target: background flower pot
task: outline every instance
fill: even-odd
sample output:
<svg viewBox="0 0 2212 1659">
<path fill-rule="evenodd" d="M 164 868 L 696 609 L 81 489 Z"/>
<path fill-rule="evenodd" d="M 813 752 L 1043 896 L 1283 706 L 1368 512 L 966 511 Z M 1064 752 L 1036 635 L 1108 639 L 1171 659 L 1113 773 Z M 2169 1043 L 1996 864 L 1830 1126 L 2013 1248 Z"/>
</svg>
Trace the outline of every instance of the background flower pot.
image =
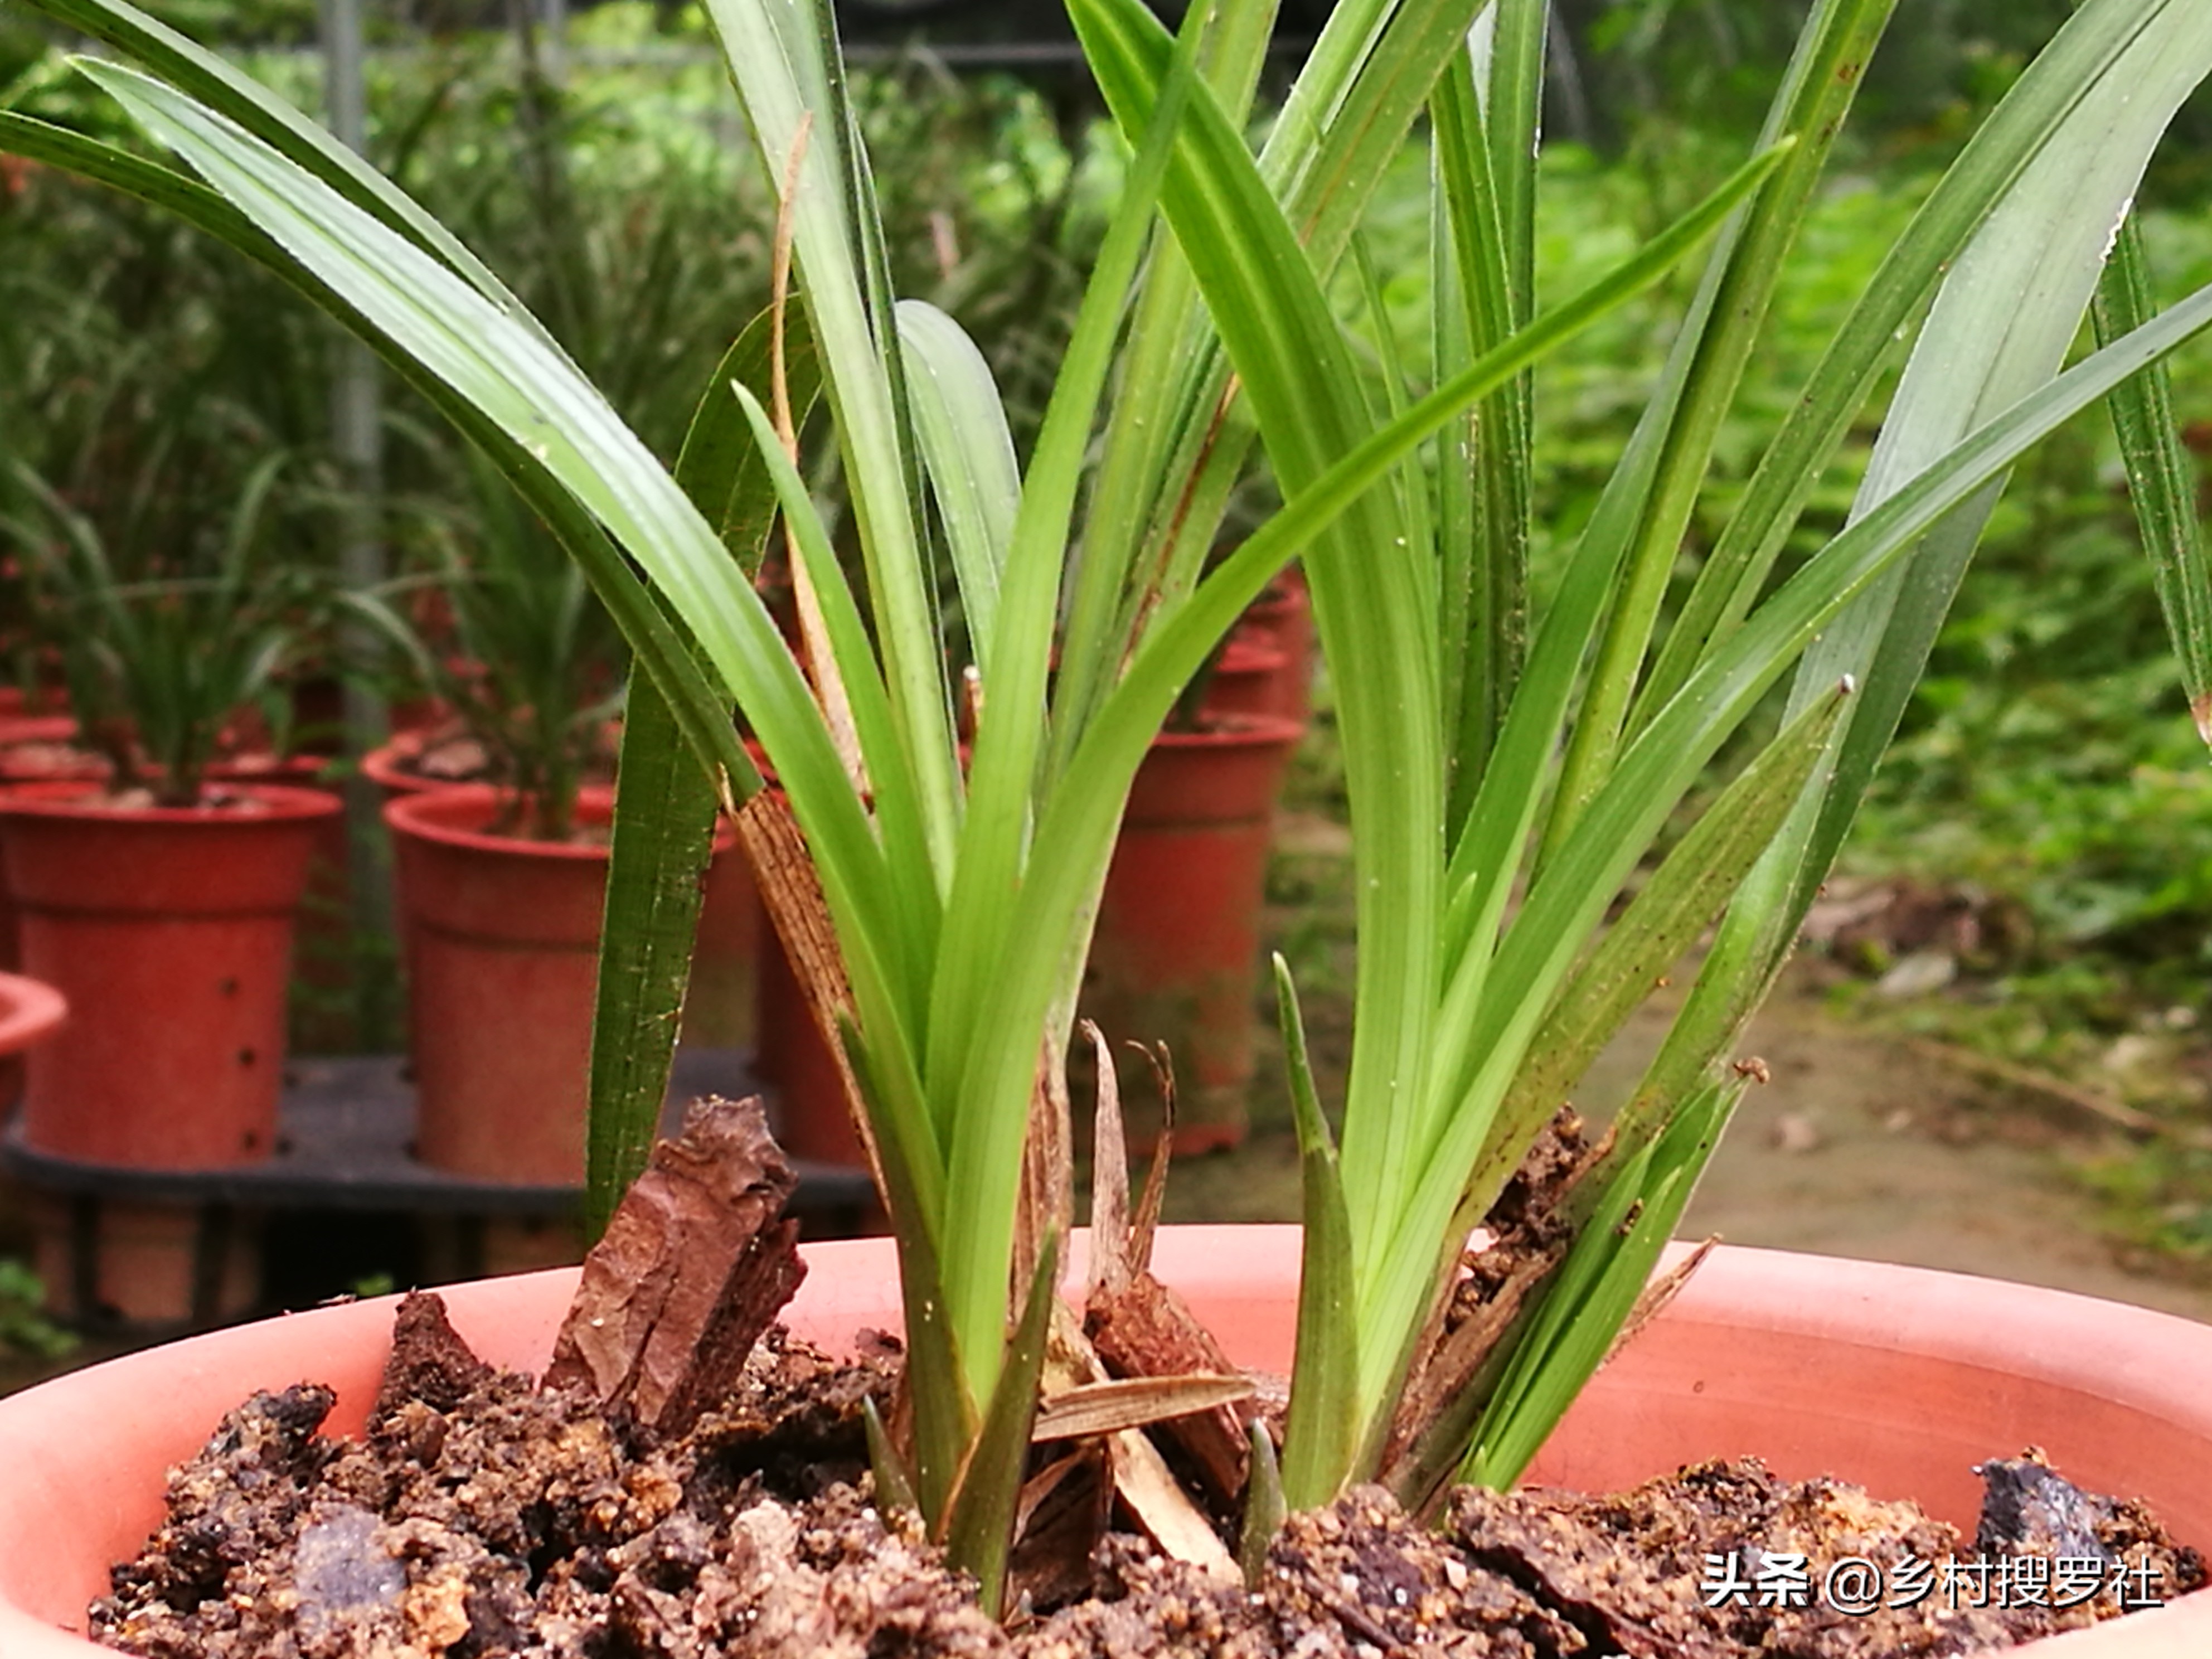
<svg viewBox="0 0 2212 1659">
<path fill-rule="evenodd" d="M 1241 629 L 1229 639 L 1216 661 L 1201 700 L 1202 713 L 1207 717 L 1264 715 L 1296 719 L 1284 707 L 1290 700 L 1291 659 L 1267 636 Z"/>
<path fill-rule="evenodd" d="M 1612 1484 L 1656 1475 L 1698 1456 L 1757 1452 L 1788 1478 L 1830 1472 L 1885 1496 L 1918 1495 L 1941 1517 L 1971 1528 L 1976 1507 L 1968 1462 L 2036 1442 L 2082 1485 L 2148 1497 L 2183 1540 L 2212 1537 L 2212 1400 L 2200 1382 L 2212 1365 L 2212 1328 L 2088 1298 L 1922 1270 L 1723 1248 L 1667 1311 L 1598 1376 L 1531 1477 L 1555 1481 L 1601 1469 Z M 81 1628 L 85 1604 L 106 1589 L 108 1564 L 135 1549 L 160 1519 L 163 1469 L 199 1447 L 221 1415 L 252 1391 L 313 1376 L 338 1389 L 333 1432 L 359 1430 L 388 1346 L 392 1299 L 380 1298 L 218 1333 L 110 1363 L 0 1401 L 0 1650 L 12 1659 L 89 1659 L 101 1651 L 59 1627 Z M 1156 1262 L 1243 1364 L 1280 1369 L 1288 1364 L 1297 1273 L 1297 1231 L 1287 1226 L 1164 1229 Z M 454 1325 L 491 1364 L 542 1368 L 575 1279 L 570 1270 L 447 1288 Z M 889 1240 L 809 1246 L 810 1274 L 789 1314 L 802 1335 L 841 1345 L 862 1324 L 896 1329 L 899 1315 Z M 2024 1659 L 2197 1659 L 2212 1648 L 2212 1594 L 2015 1650 Z"/>
<path fill-rule="evenodd" d="M 776 1139 L 793 1158 L 847 1168 L 866 1168 L 866 1157 L 851 1118 L 842 1073 L 835 1055 L 815 1024 L 789 957 L 762 910 L 756 960 L 757 963 L 755 1074 L 769 1089 Z"/>
<path fill-rule="evenodd" d="M 1246 1131 L 1245 1097 L 1254 1070 L 1253 1007 L 1259 969 L 1259 932 L 1275 799 L 1285 764 L 1301 732 L 1297 723 L 1274 716 L 1225 717 L 1211 730 L 1162 732 L 1137 774 L 1102 896 L 1081 1003 L 1113 1042 L 1164 1040 L 1171 1051 L 1177 1085 L 1176 1152 L 1201 1152 L 1237 1143 Z M 1123 1099 L 1134 1140 L 1157 1133 L 1157 1119 L 1144 1116 L 1157 1093 L 1150 1080 L 1125 1072 Z"/>
<path fill-rule="evenodd" d="M 767 912 L 745 860 L 726 860 L 743 870 L 754 931 L 751 1036 L 754 1045 L 753 1073 L 766 1088 L 777 1141 L 795 1158 L 848 1169 L 866 1169 L 868 1161 L 854 1124 L 837 1058 L 815 1023 L 797 974 Z M 770 787 L 775 787 L 774 769 L 757 744 L 748 738 L 747 748 Z M 881 1231 L 883 1218 L 873 1208 L 862 1230 Z M 702 952 L 709 919 L 702 915 Z M 711 885 L 707 902 L 715 902 Z"/>
<path fill-rule="evenodd" d="M 754 1041 L 765 917 L 748 866 L 741 857 L 717 857 L 710 866 L 705 883 L 684 1017 L 685 1038 L 710 1047 L 740 1048 Z M 417 760 L 433 744 L 432 732 L 404 732 L 362 757 L 361 771 L 385 792 L 386 799 L 464 786 L 461 781 L 438 779 L 415 769 Z"/>
<path fill-rule="evenodd" d="M 1314 641 L 1310 601 L 1302 570 L 1294 565 L 1286 568 L 1248 610 L 1231 640 L 1264 643 L 1283 654 L 1284 662 L 1273 682 L 1273 696 L 1268 706 L 1260 710 L 1304 723 L 1309 713 Z"/>
<path fill-rule="evenodd" d="M 67 1003 L 59 992 L 41 981 L 15 974 L 0 972 L 0 1120 L 12 1111 L 21 1094 L 23 1073 L 22 1053 L 57 1030 L 67 1017 Z M 13 1204 L 18 1198 L 13 1191 L 0 1192 L 0 1205 Z"/>
<path fill-rule="evenodd" d="M 39 1151 L 92 1163 L 199 1170 L 258 1162 L 272 1152 L 285 1048 L 286 1001 L 295 922 L 319 833 L 341 809 L 334 796 L 274 785 L 240 788 L 240 806 L 114 810 L 73 783 L 42 783 L 0 790 L 0 841 L 9 890 L 18 908 L 24 967 L 62 992 L 75 1012 L 65 1030 L 29 1057 L 21 1133 Z"/>
<path fill-rule="evenodd" d="M 0 843 L 26 966 L 70 1000 L 70 1023 L 27 1059 L 19 1133 L 38 1152 L 91 1164 L 182 1171 L 259 1163 L 275 1150 L 295 922 L 317 847 L 341 811 L 337 799 L 319 792 L 272 785 L 238 788 L 243 806 L 113 810 L 79 781 L 14 785 L 0 793 Z M 67 1318 L 114 1317 L 136 1325 L 175 1324 L 204 1304 L 195 1287 L 210 1274 L 212 1312 L 227 1316 L 251 1306 L 258 1288 L 252 1217 L 233 1215 L 206 1237 L 207 1216 L 190 1204 L 103 1200 L 91 1206 L 42 1195 L 32 1209 L 49 1310 Z"/>
<path fill-rule="evenodd" d="M 548 1186 L 581 1186 L 590 1037 L 608 854 L 603 841 L 547 843 L 491 833 L 506 797 L 489 786 L 471 786 L 402 796 L 386 805 L 385 817 L 394 838 L 396 889 L 407 940 L 411 1054 L 418 1096 L 416 1153 L 426 1164 L 477 1179 Z M 579 829 L 603 830 L 612 817 L 611 791 L 587 787 L 576 805 Z M 726 827 L 715 838 L 718 854 L 734 840 Z"/>
</svg>

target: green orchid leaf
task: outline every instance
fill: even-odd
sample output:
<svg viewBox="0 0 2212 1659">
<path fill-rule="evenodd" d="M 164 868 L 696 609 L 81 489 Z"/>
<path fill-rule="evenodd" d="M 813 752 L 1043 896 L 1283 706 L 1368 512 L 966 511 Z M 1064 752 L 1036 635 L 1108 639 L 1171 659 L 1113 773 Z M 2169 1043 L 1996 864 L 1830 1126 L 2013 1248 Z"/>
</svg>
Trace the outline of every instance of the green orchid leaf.
<svg viewBox="0 0 2212 1659">
<path fill-rule="evenodd" d="M 1279 954 L 1273 959 L 1279 1012 L 1299 1146 L 1304 1192 L 1304 1227 L 1297 1334 L 1285 1443 L 1290 1458 L 1280 1471 L 1281 1501 L 1294 1508 L 1310 1508 L 1338 1490 L 1351 1469 L 1360 1437 L 1358 1334 L 1355 1319 L 1351 1231 L 1336 1152 L 1314 1089 L 1302 1018 L 1288 965 Z"/>
<path fill-rule="evenodd" d="M 1238 1564 L 1247 1590 L 1259 1589 L 1273 1539 L 1279 1534 L 1289 1511 L 1273 1435 L 1264 1423 L 1255 1419 L 1247 1425 L 1249 1474 L 1239 1537 Z"/>
<path fill-rule="evenodd" d="M 675 480 L 720 533 L 725 545 L 749 579 L 757 577 L 776 512 L 776 495 L 751 425 L 730 387 L 742 383 L 764 403 L 771 398 L 775 320 L 772 307 L 754 318 L 726 352 L 697 403 L 674 470 Z M 820 363 L 803 308 L 789 308 L 782 318 L 786 394 L 795 425 L 803 429 L 821 391 Z"/>
<path fill-rule="evenodd" d="M 666 1092 L 686 991 L 719 803 L 712 780 L 684 748 L 673 713 L 648 675 L 634 670 L 627 698 L 593 1024 L 585 1211 L 587 1237 L 597 1238 L 647 1159 Z M 757 569 L 771 519 L 773 489 L 732 383 L 765 389 L 771 374 L 773 319 L 764 313 L 733 342 L 701 398 L 674 471 L 675 480 L 710 521 L 720 521 L 725 545 L 748 574 Z M 786 360 L 801 364 L 790 399 L 803 412 L 815 390 L 803 319 L 795 319 L 798 337 L 785 340 Z"/>
<path fill-rule="evenodd" d="M 1011 434 L 988 362 L 965 331 L 946 313 L 921 301 L 906 301 L 898 306 L 899 328 L 915 373 L 910 381 L 923 455 L 958 580 L 964 616 L 987 690 L 992 675 L 988 654 L 996 626 L 999 590 L 1022 490 Z"/>
<path fill-rule="evenodd" d="M 1797 140 L 1765 189 L 1719 240 L 1691 309 L 1692 324 L 1676 341 L 1670 374 L 1680 368 L 1680 396 L 1668 410 L 1627 547 L 1620 556 L 1619 586 L 1574 729 L 1546 835 L 1547 848 L 1556 848 L 1611 766 L 1674 564 L 1718 439 L 1825 165 L 1895 0 L 1822 0 L 1806 25 L 1762 134 L 1762 143 Z"/>
<path fill-rule="evenodd" d="M 1461 1480 L 1503 1491 L 1515 1482 L 1604 1358 L 1638 1302 L 1694 1189 L 1696 1181 L 1747 1084 L 1741 1077 L 1710 1085 L 1685 1105 L 1663 1135 L 1591 1179 L 1602 1181 L 1601 1194 L 1540 1305 L 1477 1427 L 1474 1443 L 1460 1472 Z"/>
<path fill-rule="evenodd" d="M 233 246 L 288 283 L 377 349 L 384 362 L 435 407 L 492 460 L 580 562 L 636 655 L 671 699 L 695 753 L 740 791 L 758 781 L 726 717 L 726 708 L 692 661 L 690 653 L 655 601 L 598 525 L 538 457 L 425 368 L 332 288 L 297 263 L 257 225 L 218 193 L 173 170 L 40 121 L 0 111 L 0 148 L 80 175 L 159 206 Z"/>
<path fill-rule="evenodd" d="M 586 1149 L 586 1236 L 596 1241 L 648 1158 L 665 1100 L 696 933 L 704 874 L 712 850 L 718 803 L 710 781 L 684 746 L 668 705 L 642 672 L 633 670 L 623 726 L 593 1017 Z"/>
<path fill-rule="evenodd" d="M 2150 553 L 2158 597 L 2181 665 L 2191 714 L 2202 738 L 2212 745 L 2212 565 L 2209 565 L 2197 510 L 2197 468 L 2181 440 L 2165 365 L 2158 363 L 2117 389 L 2108 401 L 2144 544 Z M 2138 217 L 2131 210 L 2123 222 L 2091 311 L 2100 344 L 2107 344 L 2145 323 L 2155 312 Z"/>
<path fill-rule="evenodd" d="M 1700 816 L 1588 956 L 1549 1011 L 1493 1126 L 1469 1187 L 1480 1210 L 1503 1185 L 1524 1148 L 1570 1093 L 1592 1060 L 1724 908 L 1743 878 L 1769 845 L 1830 743 L 1848 695 L 1848 687 L 1808 708 L 1745 769 Z"/>
<path fill-rule="evenodd" d="M 1016 1505 L 1030 1443 L 1053 1304 L 1056 1294 L 1060 1242 L 1055 1232 L 1042 1241 L 1036 1266 L 983 1420 L 969 1449 L 969 1461 L 949 1505 L 945 1541 L 948 1563 L 976 1574 L 985 1613 L 998 1615 L 1006 1557 L 1012 1547 Z"/>
<path fill-rule="evenodd" d="M 899 1455 L 872 1395 L 863 1398 L 862 1411 L 876 1504 L 887 1513 L 921 1514 L 908 1470 Z"/>
</svg>

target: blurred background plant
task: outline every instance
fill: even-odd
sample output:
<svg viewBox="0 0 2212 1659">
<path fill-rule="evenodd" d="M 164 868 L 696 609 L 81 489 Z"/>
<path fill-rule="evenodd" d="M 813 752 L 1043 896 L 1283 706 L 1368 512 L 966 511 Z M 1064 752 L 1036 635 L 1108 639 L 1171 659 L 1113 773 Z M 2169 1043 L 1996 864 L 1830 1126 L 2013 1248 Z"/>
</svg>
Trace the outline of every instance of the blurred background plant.
<svg viewBox="0 0 2212 1659">
<path fill-rule="evenodd" d="M 2179 722 L 2144 718 L 2172 695 L 2172 674 L 2106 422 L 2095 417 L 2043 444 L 2016 472 L 1845 857 L 1852 872 L 1967 889 L 2028 922 L 1939 999 L 1860 999 L 1881 1016 L 2110 1083 L 2112 1045 L 2149 1032 L 2182 1049 L 2196 1040 L 2166 1014 L 2197 1002 L 2212 935 L 2212 785 Z M 765 295 L 767 208 L 696 8 L 622 0 L 573 15 L 562 58 L 531 92 L 500 7 L 375 7 L 368 144 L 374 158 L 465 237 L 542 316 L 659 453 L 672 453 L 704 368 Z M 189 396 L 214 398 L 228 440 L 203 447 L 199 484 L 218 524 L 261 455 L 285 449 L 283 559 L 330 569 L 344 483 L 328 452 L 326 331 L 245 264 L 118 197 L 13 166 L 0 177 L 0 444 L 79 507 L 138 465 L 114 434 Z M 1060 83 L 948 72 L 921 54 L 863 69 L 856 86 L 901 286 L 951 311 L 990 359 L 1024 453 L 1120 164 L 1087 108 Z M 1807 0 L 1560 0 L 1553 43 L 1539 286 L 1567 294 L 1709 186 L 1741 148 Z M 1838 178 L 1818 204 L 1741 406 L 1747 433 L 1782 400 L 1962 134 L 2068 10 L 2068 0 L 1924 0 L 1875 60 Z M 1665 285 L 1595 331 L 1540 388 L 1534 580 L 1589 515 L 1627 411 L 1639 406 L 1684 295 Z M 395 568 L 421 579 L 474 537 L 466 478 L 395 392 L 385 436 Z M 2212 233 L 2195 210 L 2212 190 L 2212 107 L 2198 99 L 2153 167 L 2144 227 L 2161 293 L 2182 293 L 2212 275 Z M 307 0 L 173 1 L 155 9 L 188 33 L 249 44 L 254 70 L 312 107 L 321 95 Z M 0 11 L 0 102 L 119 139 L 125 125 L 21 11 Z M 1420 314 L 1421 261 L 1401 256 L 1421 234 L 1427 181 L 1411 167 L 1387 187 L 1370 229 L 1394 315 Z M 1677 580 L 1688 580 L 1750 459 L 1730 428 L 1686 539 Z M 1328 807 L 1335 789 L 1325 692 L 1300 779 L 1304 803 Z M 2171 365 L 2183 421 L 2212 421 L 2212 372 L 2199 352 Z M 1822 488 L 1815 518 L 1839 520 L 1866 453 L 1863 433 Z M 2203 1110 L 2205 1066 L 2181 1066 L 2153 1090 L 2173 1109 Z"/>
<path fill-rule="evenodd" d="M 268 556 L 285 453 L 264 452 L 224 516 L 205 509 L 192 485 L 195 441 L 221 435 L 219 422 L 165 428 L 136 454 L 139 470 L 120 494 L 105 490 L 78 507 L 18 460 L 0 482 L 0 539 L 21 569 L 40 653 L 58 662 L 82 745 L 99 757 L 117 795 L 143 793 L 160 806 L 201 805 L 209 774 L 226 746 L 283 754 L 288 745 L 292 708 L 283 681 L 319 633 L 325 594 L 310 568 Z"/>
<path fill-rule="evenodd" d="M 628 659 L 619 634 L 574 562 L 501 476 L 472 449 L 455 458 L 466 477 L 459 511 L 439 497 L 397 508 L 394 520 L 411 528 L 426 573 L 401 579 L 383 592 L 357 592 L 343 597 L 404 666 L 396 687 L 403 695 L 433 696 L 447 720 L 424 732 L 453 781 L 494 782 L 513 792 L 510 807 L 494 830 L 558 842 L 570 835 L 578 790 L 586 781 L 610 781 Z"/>
</svg>

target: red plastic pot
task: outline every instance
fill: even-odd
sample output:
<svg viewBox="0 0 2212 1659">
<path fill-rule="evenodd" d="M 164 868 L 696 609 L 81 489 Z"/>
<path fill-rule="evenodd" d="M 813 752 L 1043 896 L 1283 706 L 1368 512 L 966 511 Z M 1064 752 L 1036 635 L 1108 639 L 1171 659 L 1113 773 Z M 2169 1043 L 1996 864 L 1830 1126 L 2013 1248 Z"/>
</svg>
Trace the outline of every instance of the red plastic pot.
<svg viewBox="0 0 2212 1659">
<path fill-rule="evenodd" d="M 1269 645 L 1282 654 L 1284 662 L 1273 684 L 1273 702 L 1262 710 L 1304 724 L 1309 714 L 1314 645 L 1314 633 L 1310 596 L 1302 570 L 1293 566 L 1282 573 L 1267 592 L 1247 609 L 1232 642 L 1238 640 Z"/>
<path fill-rule="evenodd" d="M 17 744 L 67 744 L 76 736 L 77 727 L 74 716 L 65 714 L 28 714 L 17 710 L 0 710 L 0 752 Z M 0 753 L 0 766 L 6 763 L 5 753 Z"/>
<path fill-rule="evenodd" d="M 95 754 L 77 745 L 78 726 L 74 715 L 64 714 L 11 717 L 0 720 L 0 784 L 46 783 L 103 783 L 111 774 L 107 762 Z"/>
<path fill-rule="evenodd" d="M 755 1038 L 759 953 L 767 928 L 757 892 L 744 860 L 718 857 L 709 867 L 704 887 L 684 1018 L 684 1036 L 709 1047 L 741 1048 Z M 361 770 L 391 799 L 468 786 L 459 781 L 428 778 L 412 768 L 433 738 L 431 732 L 404 732 L 361 757 Z"/>
<path fill-rule="evenodd" d="M 1083 1007 L 1112 1041 L 1167 1042 L 1178 1084 L 1175 1151 L 1203 1152 L 1236 1144 L 1246 1131 L 1245 1097 L 1255 1067 L 1253 1011 L 1259 968 L 1260 927 L 1274 803 L 1285 764 L 1301 732 L 1296 723 L 1278 717 L 1250 715 L 1199 732 L 1161 733 L 1136 775 L 1102 897 L 1083 991 Z M 1140 1108 L 1153 1091 L 1132 1081 L 1122 1095 L 1135 1136 L 1143 1137 Z"/>
<path fill-rule="evenodd" d="M 386 799 L 468 786 L 470 781 L 441 779 L 428 776 L 414 769 L 415 764 L 429 745 L 434 734 L 428 730 L 399 732 L 386 743 L 363 755 L 359 763 L 362 773 L 384 791 Z"/>
<path fill-rule="evenodd" d="M 2148 1498 L 2183 1540 L 2212 1537 L 2212 1328 L 2170 1316 L 2057 1292 L 1917 1269 L 1723 1247 L 1664 1312 L 1599 1375 L 1531 1473 L 1532 1481 L 1627 1485 L 1708 1455 L 1758 1454 L 1788 1479 L 1831 1473 L 1884 1497 L 1916 1496 L 1940 1517 L 1971 1530 L 1977 1505 L 1971 1463 L 2039 1443 L 2081 1485 Z M 104 1651 L 79 1637 L 88 1601 L 107 1589 L 107 1571 L 160 1522 L 163 1470 L 198 1449 L 221 1416 L 252 1392 L 313 1377 L 339 1391 L 332 1432 L 359 1431 L 389 1345 L 392 1297 L 267 1321 L 115 1360 L 0 1401 L 0 1652 L 13 1659 L 92 1659 Z M 1155 1264 L 1218 1335 L 1237 1364 L 1279 1370 L 1288 1364 L 1297 1287 L 1297 1234 L 1291 1227 L 1185 1227 L 1162 1231 Z M 485 1360 L 503 1367 L 541 1369 L 576 1279 L 571 1269 L 446 1288 L 453 1323 Z M 787 1316 L 802 1336 L 842 1346 L 861 1326 L 895 1331 L 901 1322 L 889 1240 L 808 1246 L 809 1275 Z M 2212 1650 L 2212 1593 L 2014 1650 L 2014 1659 L 2199 1659 Z"/>
<path fill-rule="evenodd" d="M 295 923 L 317 836 L 340 804 L 322 793 L 270 785 L 240 789 L 240 805 L 115 810 L 76 783 L 42 783 L 0 790 L 0 849 L 19 915 L 24 968 L 62 992 L 75 1012 L 66 1029 L 28 1058 L 22 1133 L 30 1144 L 51 1154 L 104 1164 L 186 1170 L 260 1162 L 272 1152 L 284 1056 L 287 990 Z"/>
<path fill-rule="evenodd" d="M 1293 718 L 1282 711 L 1291 661 L 1286 653 L 1266 638 L 1240 631 L 1229 638 L 1215 664 L 1200 705 L 1208 717 L 1270 715 Z"/>
<path fill-rule="evenodd" d="M 399 797 L 387 804 L 384 816 L 394 838 L 396 893 L 407 934 L 412 1060 L 418 1094 L 416 1153 L 425 1164 L 477 1179 L 537 1185 L 579 1186 L 583 1182 L 590 1039 L 608 855 L 604 842 L 541 842 L 492 832 L 507 797 L 488 786 L 465 786 Z M 580 827 L 604 828 L 612 817 L 611 791 L 586 789 L 575 812 Z M 714 843 L 719 854 L 734 841 L 726 827 Z"/>
<path fill-rule="evenodd" d="M 0 973 L 0 1056 L 16 1056 L 55 1031 L 68 1017 L 67 1000 L 52 987 L 37 980 L 16 974 Z"/>
<path fill-rule="evenodd" d="M 795 970 L 745 866 L 749 895 L 757 919 L 754 973 L 754 1073 L 768 1091 L 778 1143 L 796 1158 L 848 1169 L 866 1168 L 867 1159 L 853 1118 L 838 1060 L 816 1024 Z M 775 787 L 774 770 L 756 742 L 747 738 L 748 750 L 771 787 Z M 876 1231 L 882 1218 L 877 1216 L 865 1230 Z"/>
</svg>

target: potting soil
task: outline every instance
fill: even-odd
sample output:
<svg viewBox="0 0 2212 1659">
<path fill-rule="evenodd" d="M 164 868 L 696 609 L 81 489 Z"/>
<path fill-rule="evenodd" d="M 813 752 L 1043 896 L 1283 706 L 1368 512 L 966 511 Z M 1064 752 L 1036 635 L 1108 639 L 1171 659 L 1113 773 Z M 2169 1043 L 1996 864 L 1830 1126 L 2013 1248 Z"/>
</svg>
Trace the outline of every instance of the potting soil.
<svg viewBox="0 0 2212 1659">
<path fill-rule="evenodd" d="M 91 1611 L 99 1641 L 155 1659 L 484 1659 L 508 1654 L 583 1659 L 868 1659 L 975 1655 L 1092 1659 L 1168 1654 L 1242 1659 L 1401 1654 L 1476 1659 L 1900 1658 L 1996 1650 L 2194 1589 L 2203 1567 L 2136 1505 L 2078 1494 L 2032 1457 L 1990 1466 L 1993 1499 L 1972 1541 L 1917 1510 L 1832 1480 L 1781 1482 L 1752 1461 L 1702 1465 L 1614 1497 L 1459 1491 L 1436 1529 L 1412 1523 L 1379 1488 L 1356 1489 L 1328 1510 L 1291 1518 L 1249 1589 L 1163 1557 L 1142 1537 L 1109 1528 L 1061 1572 L 1026 1569 L 1029 1599 L 1004 1626 L 987 1617 L 911 1520 L 872 1504 L 860 1402 L 894 1397 L 896 1349 L 885 1341 L 844 1363 L 774 1332 L 754 1350 L 734 1395 L 680 1436 L 658 1436 L 587 1396 L 482 1365 L 452 1332 L 434 1297 L 404 1304 L 384 1388 L 359 1442 L 319 1437 L 332 1395 L 313 1382 L 256 1396 L 228 1416 L 201 1454 L 170 1475 L 167 1520 Z M 1080 1483 L 1059 1482 L 1054 1501 L 1073 1515 L 1085 1507 Z M 1040 1467 L 1070 1449 L 1040 1447 Z"/>
</svg>

